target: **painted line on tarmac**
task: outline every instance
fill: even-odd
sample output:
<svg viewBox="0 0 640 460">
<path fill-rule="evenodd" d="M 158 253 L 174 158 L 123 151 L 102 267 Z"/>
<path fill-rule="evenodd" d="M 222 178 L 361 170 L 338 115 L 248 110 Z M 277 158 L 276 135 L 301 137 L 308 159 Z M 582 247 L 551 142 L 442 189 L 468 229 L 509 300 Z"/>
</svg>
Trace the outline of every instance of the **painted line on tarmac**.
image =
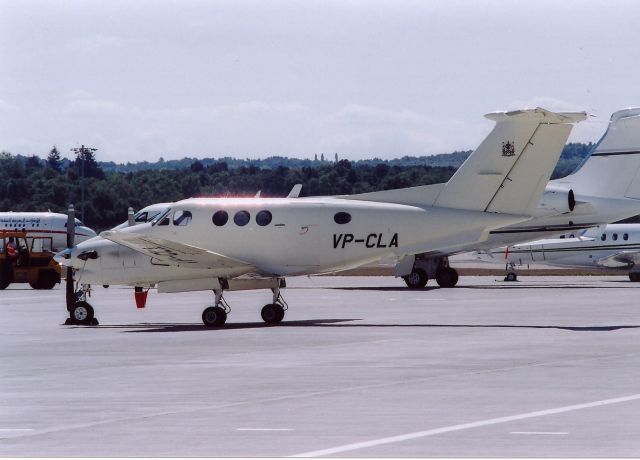
<svg viewBox="0 0 640 460">
<path fill-rule="evenodd" d="M 566 432 L 546 432 L 540 431 L 542 432 L 530 431 L 514 431 L 509 433 L 509 434 L 520 435 L 567 435 L 570 433 Z"/>
<path fill-rule="evenodd" d="M 452 432 L 499 424 L 526 419 L 551 415 L 602 406 L 632 401 L 636 400 L 640 400 L 640 394 L 585 403 L 526 413 L 449 426 L 433 429 L 377 439 L 356 443 L 348 444 L 331 448 L 297 454 L 290 457 L 317 457 L 336 454 L 383 445 L 396 443 L 411 440 Z"/>
<path fill-rule="evenodd" d="M 262 432 L 287 432 L 294 431 L 294 429 L 290 428 L 237 428 L 236 431 L 241 431 Z"/>
<path fill-rule="evenodd" d="M 383 382 L 378 383 L 299 393 L 252 400 L 247 400 L 207 405 L 199 405 L 195 407 L 188 407 L 181 409 L 153 412 L 144 414 L 119 417 L 96 421 L 65 425 L 36 430 L 30 433 L 25 433 L 21 437 L 28 437 L 61 432 L 122 423 L 138 420 L 147 420 L 153 418 L 197 413 L 202 411 L 221 410 L 286 401 L 290 401 L 348 393 L 359 391 L 403 385 L 411 385 L 424 382 L 463 377 L 474 375 L 482 375 L 527 369 L 534 367 L 543 367 L 547 366 L 572 364 L 639 356 L 639 352 L 614 355 L 608 355 L 576 359 L 549 361 L 544 361 L 536 363 L 529 363 L 511 366 L 438 375 L 412 379 Z"/>
</svg>

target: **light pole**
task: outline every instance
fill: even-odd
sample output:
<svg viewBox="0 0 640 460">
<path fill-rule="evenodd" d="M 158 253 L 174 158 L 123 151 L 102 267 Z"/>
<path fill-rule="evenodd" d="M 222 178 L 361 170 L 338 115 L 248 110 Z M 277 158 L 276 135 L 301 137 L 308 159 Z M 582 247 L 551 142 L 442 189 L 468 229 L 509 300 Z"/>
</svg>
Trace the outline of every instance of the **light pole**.
<svg viewBox="0 0 640 460">
<path fill-rule="evenodd" d="M 74 152 L 81 161 L 81 221 L 84 222 L 85 215 L 84 212 L 84 197 L 85 193 L 84 186 L 84 170 L 85 158 L 88 153 L 92 153 L 98 150 L 96 148 L 92 148 L 81 145 L 81 147 L 77 148 L 78 147 L 69 149 Z"/>
</svg>

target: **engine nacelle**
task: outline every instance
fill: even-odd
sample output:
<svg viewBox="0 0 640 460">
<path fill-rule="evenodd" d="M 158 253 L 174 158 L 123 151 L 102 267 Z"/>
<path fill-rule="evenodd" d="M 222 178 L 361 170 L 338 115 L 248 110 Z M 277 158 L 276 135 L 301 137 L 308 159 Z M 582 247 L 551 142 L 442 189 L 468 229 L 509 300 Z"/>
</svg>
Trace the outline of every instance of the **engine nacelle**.
<svg viewBox="0 0 640 460">
<path fill-rule="evenodd" d="M 571 212 L 575 208 L 576 202 L 574 193 L 572 189 L 566 189 L 558 186 L 548 185 L 546 188 L 539 204 L 539 208 L 548 211 L 554 211 L 560 213 L 566 213 Z"/>
</svg>

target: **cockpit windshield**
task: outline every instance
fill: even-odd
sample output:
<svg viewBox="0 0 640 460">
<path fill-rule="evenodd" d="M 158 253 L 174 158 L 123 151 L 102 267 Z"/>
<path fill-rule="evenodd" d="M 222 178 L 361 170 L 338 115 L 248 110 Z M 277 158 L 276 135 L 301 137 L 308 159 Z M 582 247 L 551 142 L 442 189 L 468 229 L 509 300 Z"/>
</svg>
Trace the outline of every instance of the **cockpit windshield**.
<svg viewBox="0 0 640 460">
<path fill-rule="evenodd" d="M 145 223 L 153 221 L 153 220 L 161 214 L 164 210 L 153 210 L 151 211 L 140 211 L 134 215 L 134 218 L 135 222 L 140 223 Z"/>
<path fill-rule="evenodd" d="M 158 212 L 158 215 L 153 219 L 152 224 L 154 226 L 158 224 L 160 222 L 166 217 L 168 218 L 168 214 L 170 213 L 171 209 L 172 208 L 168 208 L 160 212 Z"/>
</svg>

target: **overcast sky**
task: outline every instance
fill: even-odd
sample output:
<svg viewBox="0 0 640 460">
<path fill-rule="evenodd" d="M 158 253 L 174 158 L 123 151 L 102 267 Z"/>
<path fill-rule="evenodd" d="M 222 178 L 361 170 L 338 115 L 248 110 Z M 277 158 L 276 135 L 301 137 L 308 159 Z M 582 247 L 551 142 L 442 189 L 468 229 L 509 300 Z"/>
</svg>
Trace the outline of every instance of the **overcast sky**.
<svg viewBox="0 0 640 460">
<path fill-rule="evenodd" d="M 482 116 L 489 111 L 539 106 L 556 110 L 585 110 L 596 116 L 574 128 L 570 141 L 596 141 L 603 132 L 612 111 L 640 104 L 640 2 L 636 1 L 312 1 L 112 1 L 28 1 L 0 0 L 0 151 L 45 156 L 54 144 L 68 157 L 70 148 L 82 144 L 98 147 L 98 160 L 121 162 L 208 156 L 264 157 L 277 154 L 311 159 L 315 153 L 351 159 L 433 154 L 475 148 L 494 124 Z"/>
</svg>

